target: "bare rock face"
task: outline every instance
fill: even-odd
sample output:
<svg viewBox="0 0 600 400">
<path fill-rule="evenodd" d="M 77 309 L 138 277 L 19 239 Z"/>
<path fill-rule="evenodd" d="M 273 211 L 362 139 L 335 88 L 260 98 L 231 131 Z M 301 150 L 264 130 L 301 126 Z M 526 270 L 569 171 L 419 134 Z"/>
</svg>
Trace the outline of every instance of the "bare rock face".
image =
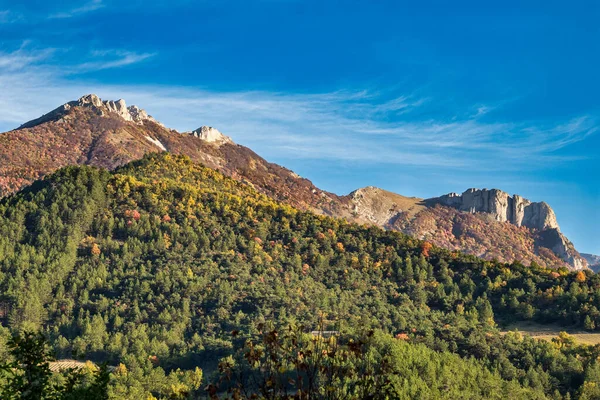
<svg viewBox="0 0 600 400">
<path fill-rule="evenodd" d="M 494 219 L 501 222 L 509 222 L 517 226 L 524 226 L 529 228 L 538 230 L 555 229 L 560 230 L 554 212 L 547 203 L 541 202 L 532 202 L 518 195 L 511 196 L 501 190 L 495 189 L 488 190 L 486 189 L 469 189 L 461 195 L 455 193 L 451 193 L 437 198 L 428 200 L 428 202 L 440 204 L 456 208 L 462 211 L 473 213 L 487 213 L 493 216 Z"/>
<path fill-rule="evenodd" d="M 497 189 L 469 189 L 462 194 L 451 193 L 437 198 L 426 200 L 429 205 L 439 204 L 455 208 L 463 212 L 476 213 L 486 213 L 498 222 L 508 222 L 519 227 L 523 226 L 537 232 L 536 246 L 549 249 L 576 270 L 588 268 L 588 263 L 576 250 L 573 245 L 561 232 L 554 211 L 546 202 L 533 202 L 518 195 L 511 196 L 505 192 Z"/>
<path fill-rule="evenodd" d="M 127 110 L 129 114 L 133 121 L 139 124 L 140 124 L 144 121 L 149 120 L 159 124 L 159 125 L 164 126 L 159 122 L 157 121 L 144 110 L 135 105 L 134 105 L 127 107 Z"/>
<path fill-rule="evenodd" d="M 600 256 L 591 254 L 581 253 L 581 255 L 588 263 L 590 269 L 597 273 L 600 272 Z"/>
<path fill-rule="evenodd" d="M 117 101 L 107 101 L 104 103 L 109 112 L 115 113 L 127 121 L 134 121 L 128 109 L 124 100 L 121 99 Z"/>
<path fill-rule="evenodd" d="M 367 187 L 358 189 L 350 193 L 349 196 L 352 200 L 353 206 L 353 212 L 357 215 L 370 222 L 382 226 L 385 224 L 397 213 L 394 207 L 390 204 L 386 204 L 382 201 L 379 202 L 382 204 L 377 204 L 375 200 L 379 200 L 381 197 L 381 189 L 369 186 L 371 187 Z"/>
<path fill-rule="evenodd" d="M 347 197 L 350 201 L 353 215 L 361 220 L 381 226 L 386 226 L 401 213 L 406 213 L 413 215 L 425 208 L 420 198 L 402 196 L 373 186 L 369 186 L 352 191 Z"/>
<path fill-rule="evenodd" d="M 86 106 L 88 105 L 96 107 L 102 107 L 102 102 L 100 98 L 94 94 L 89 94 L 81 97 L 79 100 L 67 103 L 65 106 L 67 105 L 74 106 Z M 75 103 L 77 104 L 72 104 Z"/>
<path fill-rule="evenodd" d="M 537 243 L 542 246 L 550 249 L 561 258 L 573 267 L 573 269 L 578 270 L 585 269 L 589 267 L 588 261 L 577 252 L 571 242 L 557 229 L 553 228 L 541 232 Z"/>
<path fill-rule="evenodd" d="M 202 126 L 195 130 L 190 133 L 192 136 L 197 137 L 207 142 L 212 143 L 219 145 L 226 143 L 234 143 L 229 137 L 224 135 L 219 131 L 212 127 L 206 126 Z"/>
<path fill-rule="evenodd" d="M 147 114 L 144 110 L 134 105 L 127 108 L 126 101 L 122 99 L 115 101 L 110 100 L 102 101 L 96 94 L 88 94 L 75 101 L 69 102 L 38 118 L 21 125 L 18 129 L 24 128 L 28 128 L 50 121 L 59 119 L 67 115 L 69 110 L 74 107 L 82 107 L 91 108 L 100 115 L 116 114 L 123 119 L 141 125 L 146 121 L 150 121 L 162 125 L 151 116 Z"/>
</svg>

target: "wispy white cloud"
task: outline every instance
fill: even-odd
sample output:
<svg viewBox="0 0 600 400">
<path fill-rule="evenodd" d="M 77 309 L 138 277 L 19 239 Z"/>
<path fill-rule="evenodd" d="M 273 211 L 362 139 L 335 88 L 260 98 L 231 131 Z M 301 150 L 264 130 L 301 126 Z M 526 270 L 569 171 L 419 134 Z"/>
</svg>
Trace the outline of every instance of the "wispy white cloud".
<svg viewBox="0 0 600 400">
<path fill-rule="evenodd" d="M 141 62 L 156 55 L 155 53 L 139 53 L 123 50 L 104 50 L 92 52 L 93 59 L 66 69 L 65 72 L 77 73 L 107 69 L 122 67 Z"/>
<path fill-rule="evenodd" d="M 23 20 L 23 16 L 10 10 L 0 10 L 0 24 L 6 24 L 18 22 L 22 20 Z"/>
<path fill-rule="evenodd" d="M 5 74 L 13 71 L 20 70 L 25 67 L 31 67 L 40 62 L 48 59 L 57 49 L 48 48 L 37 50 L 28 50 L 27 47 L 28 43 L 26 41 L 20 48 L 11 52 L 0 52 L 0 70 Z"/>
<path fill-rule="evenodd" d="M 103 0 L 93 0 L 81 6 L 73 8 L 66 11 L 63 11 L 49 15 L 47 19 L 61 19 L 70 18 L 88 13 L 100 9 L 104 7 Z"/>
<path fill-rule="evenodd" d="M 18 49 L 11 51 L 0 51 L 0 132 L 11 129 L 25 121 L 30 120 L 32 115 L 42 114 L 65 102 L 71 97 L 75 98 L 87 91 L 85 84 L 69 82 L 67 78 L 76 79 L 78 74 L 88 73 L 98 70 L 121 67 L 145 60 L 154 54 L 140 54 L 123 50 L 98 50 L 90 53 L 90 59 L 82 63 L 69 66 L 57 65 L 53 64 L 56 54 L 64 54 L 69 49 L 35 48 L 30 41 L 25 41 Z"/>
<path fill-rule="evenodd" d="M 56 78 L 79 74 L 94 71 L 122 67 L 138 63 L 156 55 L 156 53 L 139 53 L 125 50 L 113 49 L 96 50 L 91 52 L 88 59 L 82 63 L 71 65 L 52 66 L 49 62 L 51 57 L 58 52 L 64 53 L 68 52 L 68 49 L 45 48 L 39 49 L 31 46 L 30 41 L 26 41 L 17 49 L 10 52 L 4 52 L 0 51 L 0 73 L 6 76 L 9 73 L 18 70 L 23 73 L 40 74 L 51 74 Z"/>
<path fill-rule="evenodd" d="M 488 113 L 493 110 L 493 107 L 482 105 L 483 106 L 478 106 L 476 112 L 476 113 L 472 116 L 476 118 L 487 114 Z"/>
<path fill-rule="evenodd" d="M 85 82 L 76 78 L 77 73 L 132 64 L 146 59 L 153 55 L 111 50 L 95 51 L 88 61 L 74 66 L 58 68 L 44 62 L 46 58 L 21 50 L 8 54 L 0 54 L 0 127 L 11 128 L 36 117 L 65 102 L 93 92 L 106 99 L 124 98 L 130 103 L 144 108 L 168 126 L 183 131 L 194 129 L 201 125 L 213 125 L 234 138 L 237 142 L 248 145 L 267 157 L 348 161 L 356 163 L 438 167 L 451 169 L 510 170 L 539 167 L 549 163 L 566 163 L 587 155 L 562 151 L 598 132 L 598 120 L 591 116 L 580 116 L 561 121 L 499 122 L 485 122 L 475 114 L 460 120 L 411 118 L 411 113 L 418 110 L 418 116 L 427 115 L 427 108 L 434 99 L 407 94 L 390 98 L 389 93 L 345 90 L 326 93 L 300 94 L 259 91 L 217 92 L 192 88 L 148 85 L 113 85 Z"/>
</svg>

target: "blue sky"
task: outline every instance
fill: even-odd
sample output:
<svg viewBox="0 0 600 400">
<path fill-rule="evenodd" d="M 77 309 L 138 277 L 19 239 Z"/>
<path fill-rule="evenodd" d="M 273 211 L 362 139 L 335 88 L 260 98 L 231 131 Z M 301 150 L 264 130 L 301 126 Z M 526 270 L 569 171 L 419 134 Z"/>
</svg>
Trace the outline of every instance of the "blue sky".
<svg viewBox="0 0 600 400">
<path fill-rule="evenodd" d="M 0 131 L 11 129 L 85 93 L 95 93 L 105 99 L 124 99 L 143 108 L 170 127 L 183 131 L 206 125 L 215 126 L 241 144 L 247 145 L 269 160 L 281 164 L 314 181 L 317 186 L 341 194 L 371 184 L 408 196 L 429 197 L 473 187 L 501 189 L 552 205 L 562 229 L 580 251 L 600 254 L 600 156 L 600 5 L 595 1 L 529 1 L 525 2 L 437 1 L 297 1 L 293 0 L 221 1 L 20 1 L 0 0 Z"/>
</svg>

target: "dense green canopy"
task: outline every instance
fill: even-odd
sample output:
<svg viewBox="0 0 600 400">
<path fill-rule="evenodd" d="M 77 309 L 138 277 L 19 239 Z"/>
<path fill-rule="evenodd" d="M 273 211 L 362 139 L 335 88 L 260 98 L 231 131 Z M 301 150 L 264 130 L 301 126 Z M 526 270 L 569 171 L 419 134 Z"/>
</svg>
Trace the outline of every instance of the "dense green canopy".
<svg viewBox="0 0 600 400">
<path fill-rule="evenodd" d="M 600 325 L 600 278 L 588 274 L 496 263 L 439 249 L 404 235 L 296 210 L 259 194 L 250 187 L 183 158 L 167 154 L 153 154 L 113 172 L 87 167 L 68 167 L 25 190 L 0 202 L 0 315 L 2 338 L 20 330 L 40 330 L 48 335 L 59 357 L 79 356 L 124 367 L 115 375 L 111 390 L 115 396 L 138 398 L 144 391 L 167 397 L 178 383 L 189 382 L 196 367 L 204 368 L 204 380 L 210 380 L 219 360 L 243 345 L 245 339 L 256 337 L 265 322 L 281 327 L 300 323 L 308 331 L 321 327 L 349 336 L 359 336 L 372 329 L 391 339 L 381 339 L 382 346 L 393 346 L 392 353 L 423 364 L 402 379 L 411 386 L 437 387 L 424 379 L 424 370 L 454 390 L 473 391 L 472 398 L 491 397 L 471 382 L 486 381 L 498 396 L 524 389 L 531 398 L 587 395 L 600 380 L 596 357 L 600 349 L 577 347 L 566 337 L 554 343 L 536 341 L 517 334 L 499 335 L 495 324 L 516 319 L 579 325 L 591 330 Z M 462 377 L 455 380 L 446 379 L 451 375 Z"/>
</svg>

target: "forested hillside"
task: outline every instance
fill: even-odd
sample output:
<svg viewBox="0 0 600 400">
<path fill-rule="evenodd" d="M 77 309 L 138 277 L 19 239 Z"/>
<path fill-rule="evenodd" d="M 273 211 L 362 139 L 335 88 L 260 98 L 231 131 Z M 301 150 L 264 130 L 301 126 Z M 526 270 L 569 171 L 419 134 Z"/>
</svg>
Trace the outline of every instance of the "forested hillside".
<svg viewBox="0 0 600 400">
<path fill-rule="evenodd" d="M 556 229 L 547 230 L 501 222 L 488 208 L 473 208 L 474 215 L 467 206 L 460 210 L 436 199 L 408 198 L 373 187 L 359 189 L 343 197 L 318 188 L 308 180 L 281 166 L 267 161 L 248 148 L 237 144 L 214 128 L 204 126 L 192 132 L 180 132 L 165 127 L 136 106 L 126 107 L 124 101 L 104 101 L 91 94 L 65 104 L 37 119 L 26 123 L 17 129 L 0 134 L 0 197 L 8 195 L 61 168 L 71 165 L 85 165 L 113 169 L 143 157 L 147 153 L 163 151 L 187 156 L 234 179 L 251 185 L 256 191 L 301 210 L 342 218 L 359 223 L 370 223 L 388 229 L 402 232 L 450 250 L 456 250 L 490 260 L 505 262 L 518 261 L 526 265 L 535 264 L 547 267 L 581 269 L 587 265 L 566 237 Z"/>
<path fill-rule="evenodd" d="M 152 154 L 112 172 L 91 167 L 67 167 L 0 203 L 0 317 L 3 338 L 18 330 L 41 330 L 48 335 L 59 357 L 78 356 L 116 366 L 110 391 L 115 398 L 144 398 L 150 391 L 156 396 L 182 398 L 200 390 L 199 381 L 215 381 L 217 363 L 270 326 L 279 330 L 291 325 L 302 325 L 305 331 L 332 330 L 340 333 L 340 342 L 377 332 L 373 350 L 378 354 L 396 354 L 391 368 L 380 372 L 390 377 L 391 392 L 411 396 L 405 385 L 423 388 L 422 396 L 456 398 L 456 392 L 471 398 L 564 398 L 596 398 L 600 389 L 599 347 L 578 347 L 566 336 L 553 343 L 538 341 L 517 334 L 499 335 L 496 323 L 522 320 L 577 325 L 592 330 L 600 327 L 600 278 L 593 274 L 493 262 L 438 248 L 404 235 L 300 211 L 272 200 L 241 183 L 180 156 Z"/>
</svg>

